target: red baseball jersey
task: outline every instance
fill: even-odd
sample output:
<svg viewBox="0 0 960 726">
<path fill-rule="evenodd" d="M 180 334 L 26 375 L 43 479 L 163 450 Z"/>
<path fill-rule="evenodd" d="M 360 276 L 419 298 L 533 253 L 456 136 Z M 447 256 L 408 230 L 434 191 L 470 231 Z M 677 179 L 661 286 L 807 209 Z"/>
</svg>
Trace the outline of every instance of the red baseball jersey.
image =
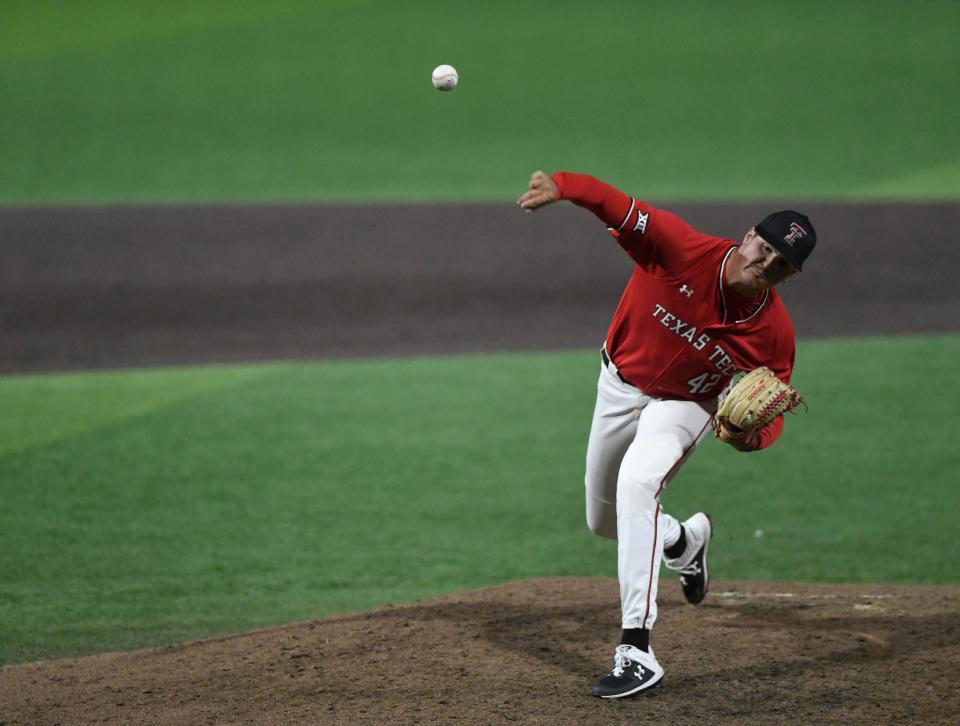
<svg viewBox="0 0 960 726">
<path fill-rule="evenodd" d="M 766 365 L 785 383 L 791 379 L 795 353 L 793 325 L 777 292 L 770 288 L 751 301 L 739 295 L 724 282 L 725 266 L 737 244 L 733 240 L 705 235 L 675 215 L 631 197 L 589 175 L 560 172 L 552 176 L 562 198 L 590 210 L 601 219 L 636 264 L 607 332 L 606 349 L 623 378 L 649 395 L 659 398 L 699 401 L 712 406 L 735 372 Z M 758 449 L 770 445 L 782 431 L 783 420 L 780 416 L 758 433 Z"/>
</svg>

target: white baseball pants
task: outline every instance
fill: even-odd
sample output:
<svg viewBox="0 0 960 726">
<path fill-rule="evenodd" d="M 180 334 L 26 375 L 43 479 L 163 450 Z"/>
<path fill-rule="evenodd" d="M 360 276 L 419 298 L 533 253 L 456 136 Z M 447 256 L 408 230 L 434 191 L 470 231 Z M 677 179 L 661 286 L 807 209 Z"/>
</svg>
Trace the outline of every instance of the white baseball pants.
<svg viewBox="0 0 960 726">
<path fill-rule="evenodd" d="M 652 398 L 619 378 L 614 364 L 601 365 L 596 404 L 586 456 L 586 517 L 589 528 L 595 533 L 618 541 L 618 566 L 623 628 L 652 628 L 657 616 L 656 600 L 659 570 L 664 547 L 673 545 L 680 536 L 679 520 L 661 511 L 660 496 L 665 486 L 709 431 L 712 412 L 696 402 Z"/>
</svg>

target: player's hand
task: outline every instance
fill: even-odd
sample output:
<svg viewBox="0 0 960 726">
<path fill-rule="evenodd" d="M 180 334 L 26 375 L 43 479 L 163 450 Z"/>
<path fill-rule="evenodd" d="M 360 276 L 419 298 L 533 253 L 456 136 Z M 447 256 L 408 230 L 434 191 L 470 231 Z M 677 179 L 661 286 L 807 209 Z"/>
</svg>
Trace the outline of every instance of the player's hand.
<svg viewBox="0 0 960 726">
<path fill-rule="evenodd" d="M 541 207 L 559 200 L 559 190 L 552 179 L 542 171 L 537 170 L 532 174 L 527 191 L 517 200 L 517 204 L 527 212 L 531 212 Z"/>
</svg>

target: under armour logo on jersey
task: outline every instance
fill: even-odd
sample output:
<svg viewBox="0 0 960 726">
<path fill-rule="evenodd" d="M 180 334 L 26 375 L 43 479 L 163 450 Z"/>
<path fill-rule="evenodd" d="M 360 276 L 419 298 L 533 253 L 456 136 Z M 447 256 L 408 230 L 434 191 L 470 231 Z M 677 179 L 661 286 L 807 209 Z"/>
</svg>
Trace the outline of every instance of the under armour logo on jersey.
<svg viewBox="0 0 960 726">
<path fill-rule="evenodd" d="M 690 288 L 684 283 L 679 289 L 679 293 L 683 294 L 689 298 L 694 295 L 694 290 Z"/>
<path fill-rule="evenodd" d="M 789 244 L 792 246 L 796 240 L 807 235 L 806 230 L 796 222 L 792 222 L 790 225 L 790 231 L 784 239 Z"/>
<path fill-rule="evenodd" d="M 639 232 L 640 235 L 644 234 L 646 229 L 649 217 L 649 213 L 643 213 L 638 211 L 637 220 L 633 229 L 634 232 Z"/>
</svg>

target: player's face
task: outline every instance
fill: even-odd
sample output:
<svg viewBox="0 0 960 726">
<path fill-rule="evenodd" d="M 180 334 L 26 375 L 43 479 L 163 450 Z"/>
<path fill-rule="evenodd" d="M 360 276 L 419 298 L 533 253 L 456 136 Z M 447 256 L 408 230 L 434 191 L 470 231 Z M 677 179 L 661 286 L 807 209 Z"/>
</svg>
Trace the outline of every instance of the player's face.
<svg viewBox="0 0 960 726">
<path fill-rule="evenodd" d="M 740 249 L 740 257 L 742 262 L 741 275 L 741 283 L 755 289 L 759 292 L 778 284 L 797 272 L 796 268 L 782 255 L 752 229 L 746 235 Z"/>
</svg>

